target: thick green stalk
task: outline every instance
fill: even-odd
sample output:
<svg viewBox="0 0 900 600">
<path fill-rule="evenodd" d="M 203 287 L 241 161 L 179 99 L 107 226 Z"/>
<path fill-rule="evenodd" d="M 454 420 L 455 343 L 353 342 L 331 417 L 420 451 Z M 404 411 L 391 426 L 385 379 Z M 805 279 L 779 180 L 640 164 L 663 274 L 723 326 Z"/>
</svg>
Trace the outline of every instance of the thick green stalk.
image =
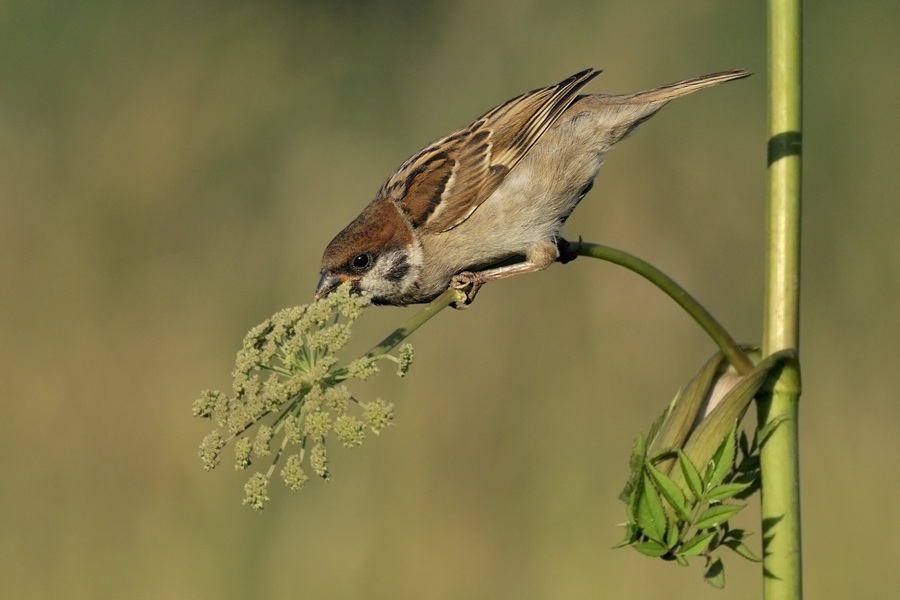
<svg viewBox="0 0 900 600">
<path fill-rule="evenodd" d="M 768 237 L 763 354 L 767 355 L 782 349 L 799 348 L 799 281 L 801 170 L 801 0 L 768 0 L 769 57 L 769 135 L 768 152 L 769 174 Z M 800 503 L 798 432 L 799 370 L 795 362 L 785 368 L 770 397 L 758 403 L 760 427 L 775 420 L 782 421 L 761 450 L 764 596 L 766 600 L 800 600 L 802 594 Z"/>
<path fill-rule="evenodd" d="M 651 282 L 673 299 L 707 332 L 739 374 L 745 375 L 752 371 L 754 366 L 740 346 L 715 318 L 682 287 L 660 270 L 643 260 L 620 250 L 598 244 L 580 242 L 577 251 L 579 255 L 593 257 L 626 267 Z"/>
</svg>

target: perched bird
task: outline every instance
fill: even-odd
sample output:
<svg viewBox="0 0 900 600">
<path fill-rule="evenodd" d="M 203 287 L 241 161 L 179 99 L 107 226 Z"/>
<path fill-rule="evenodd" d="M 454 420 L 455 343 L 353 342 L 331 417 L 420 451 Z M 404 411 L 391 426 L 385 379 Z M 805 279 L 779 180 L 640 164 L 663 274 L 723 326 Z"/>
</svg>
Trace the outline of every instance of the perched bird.
<svg viewBox="0 0 900 600">
<path fill-rule="evenodd" d="M 555 85 L 523 94 L 491 110 L 470 125 L 435 142 L 407 160 L 382 187 L 373 201 L 329 243 L 324 253 L 316 298 L 324 297 L 348 280 L 353 290 L 369 292 L 376 304 L 406 305 L 431 301 L 449 287 L 468 288 L 467 305 L 483 283 L 513 275 L 544 269 L 560 257 L 560 227 L 590 188 L 602 165 L 604 154 L 672 99 L 727 81 L 750 76 L 744 69 L 712 74 L 629 95 L 594 94 L 578 95 L 579 90 L 601 72 L 588 68 Z M 525 260 L 509 264 L 517 256 Z"/>
</svg>

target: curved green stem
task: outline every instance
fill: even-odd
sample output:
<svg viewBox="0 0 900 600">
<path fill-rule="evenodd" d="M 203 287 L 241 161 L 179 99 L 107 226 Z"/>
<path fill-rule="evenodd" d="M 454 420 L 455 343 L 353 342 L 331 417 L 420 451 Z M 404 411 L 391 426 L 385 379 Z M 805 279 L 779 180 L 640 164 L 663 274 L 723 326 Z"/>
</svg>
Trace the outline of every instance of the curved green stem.
<svg viewBox="0 0 900 600">
<path fill-rule="evenodd" d="M 389 352 L 425 323 L 432 318 L 442 310 L 455 302 L 463 303 L 466 299 L 466 294 L 460 290 L 449 288 L 447 290 L 417 313 L 403 325 L 395 330 L 362 357 L 370 359 L 377 359 Z M 349 376 L 349 367 L 343 367 L 331 372 L 329 378 L 334 383 L 345 381 Z"/>
<path fill-rule="evenodd" d="M 685 310 L 707 333 L 718 346 L 740 375 L 747 375 L 753 368 L 753 364 L 740 346 L 727 331 L 707 310 L 682 287 L 660 270 L 643 260 L 623 251 L 598 244 L 582 242 L 577 251 L 578 255 L 592 257 L 622 266 L 645 278 L 664 292 Z"/>
<path fill-rule="evenodd" d="M 449 288 L 444 293 L 427 305 L 402 326 L 398 328 L 365 355 L 370 358 L 378 358 L 393 349 L 422 325 L 452 303 L 465 301 L 466 297 L 465 293 L 460 290 Z"/>
</svg>

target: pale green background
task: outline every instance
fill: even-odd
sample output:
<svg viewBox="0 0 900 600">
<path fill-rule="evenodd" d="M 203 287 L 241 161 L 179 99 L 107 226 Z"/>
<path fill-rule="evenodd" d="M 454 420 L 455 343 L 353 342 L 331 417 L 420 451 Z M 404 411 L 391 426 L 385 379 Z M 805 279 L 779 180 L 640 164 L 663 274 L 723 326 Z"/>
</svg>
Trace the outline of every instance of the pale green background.
<svg viewBox="0 0 900 600">
<path fill-rule="evenodd" d="M 195 451 L 209 425 L 190 417 L 190 403 L 204 387 L 225 387 L 244 331 L 282 307 L 309 301 L 322 249 L 408 155 L 508 98 L 590 66 L 606 69 L 588 91 L 629 92 L 717 70 L 748 67 L 756 76 L 677 101 L 611 154 L 596 186 L 565 228 L 569 235 L 621 246 L 657 264 L 693 291 L 742 341 L 759 341 L 761 320 L 765 160 L 765 10 L 762 2 L 667 1 L 261 2 L 0 0 L 0 341 L 0 597 L 14 599 L 159 599 L 760 598 L 759 568 L 727 555 L 728 589 L 718 593 L 701 582 L 699 564 L 686 570 L 612 547 L 624 514 L 618 499 L 631 443 L 714 348 L 672 302 L 630 273 L 587 259 L 485 287 L 471 311 L 443 313 L 413 337 L 418 359 L 405 382 L 386 375 L 356 391 L 396 402 L 396 426 L 358 450 L 332 452 L 333 479 L 293 496 L 277 485 L 262 516 L 240 505 L 246 473 L 203 472 Z M 897 496 L 900 282 L 898 128 L 900 3 L 886 0 L 861 3 L 810 2 L 806 18 L 806 72 L 802 452 L 806 585 L 809 599 L 894 598 L 900 586 Z M 367 314 L 357 330 L 356 349 L 370 346 L 413 312 L 382 307 Z"/>
</svg>

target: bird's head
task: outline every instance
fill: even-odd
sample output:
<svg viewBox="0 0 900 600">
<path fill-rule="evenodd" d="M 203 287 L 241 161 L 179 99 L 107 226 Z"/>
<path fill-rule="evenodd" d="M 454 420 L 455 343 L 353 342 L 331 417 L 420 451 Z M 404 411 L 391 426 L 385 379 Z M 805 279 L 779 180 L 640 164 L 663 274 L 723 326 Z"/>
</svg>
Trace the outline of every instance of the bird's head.
<svg viewBox="0 0 900 600">
<path fill-rule="evenodd" d="M 408 304 L 410 292 L 415 287 L 422 260 L 418 243 L 407 222 L 393 203 L 385 199 L 372 202 L 364 211 L 329 243 L 322 258 L 320 279 L 316 291 L 316 298 L 324 298 L 343 283 L 350 281 L 352 291 L 370 293 L 375 304 Z"/>
</svg>

